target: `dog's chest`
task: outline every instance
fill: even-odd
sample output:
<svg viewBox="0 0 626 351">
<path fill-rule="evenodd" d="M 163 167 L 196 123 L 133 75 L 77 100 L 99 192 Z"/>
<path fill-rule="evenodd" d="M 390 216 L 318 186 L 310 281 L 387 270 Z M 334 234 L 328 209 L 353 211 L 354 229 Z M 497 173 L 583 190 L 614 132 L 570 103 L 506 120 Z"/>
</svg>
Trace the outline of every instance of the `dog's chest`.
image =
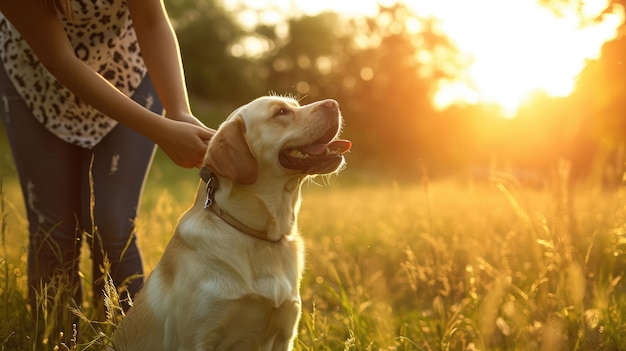
<svg viewBox="0 0 626 351">
<path fill-rule="evenodd" d="M 260 296 L 270 301 L 275 308 L 282 305 L 286 301 L 295 300 L 299 295 L 299 286 L 303 263 L 302 255 L 297 251 L 292 249 L 286 250 L 272 250 L 255 248 L 255 255 L 243 255 L 238 259 L 233 259 L 227 262 L 212 266 L 219 271 L 217 280 L 230 285 L 228 289 L 232 292 L 237 291 L 239 296 L 253 295 Z"/>
<path fill-rule="evenodd" d="M 169 249 L 150 279 L 155 282 L 148 282 L 164 288 L 150 289 L 157 295 L 166 295 L 172 292 L 169 288 L 181 293 L 189 298 L 200 299 L 205 303 L 214 300 L 230 300 L 249 295 L 255 295 L 271 301 L 274 307 L 299 296 L 299 287 L 303 264 L 303 256 L 301 243 L 298 239 L 275 243 L 258 242 L 243 238 L 235 241 L 235 237 L 228 237 L 232 240 L 213 240 L 197 245 L 184 245 L 182 251 L 175 255 L 177 259 L 170 259 Z M 174 278 L 168 284 L 166 277 Z"/>
</svg>

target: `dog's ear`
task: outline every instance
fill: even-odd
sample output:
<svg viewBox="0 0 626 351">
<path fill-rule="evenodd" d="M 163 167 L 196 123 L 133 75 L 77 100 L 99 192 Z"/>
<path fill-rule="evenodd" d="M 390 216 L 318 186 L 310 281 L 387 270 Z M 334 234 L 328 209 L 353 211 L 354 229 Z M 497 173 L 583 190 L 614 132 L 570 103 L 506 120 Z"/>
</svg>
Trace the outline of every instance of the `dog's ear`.
<svg viewBox="0 0 626 351">
<path fill-rule="evenodd" d="M 238 116 L 233 119 L 225 123 L 211 139 L 207 151 L 204 162 L 205 166 L 217 174 L 240 184 L 248 185 L 256 182 L 258 174 L 258 166 L 257 161 L 251 151 L 245 135 L 246 127 L 242 117 Z"/>
</svg>

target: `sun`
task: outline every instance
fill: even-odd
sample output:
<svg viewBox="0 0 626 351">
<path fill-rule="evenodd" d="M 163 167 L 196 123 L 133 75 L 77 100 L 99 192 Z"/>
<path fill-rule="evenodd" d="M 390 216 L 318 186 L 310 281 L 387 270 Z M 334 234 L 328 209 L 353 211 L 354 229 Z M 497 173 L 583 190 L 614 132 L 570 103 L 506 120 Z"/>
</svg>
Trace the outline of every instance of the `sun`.
<svg viewBox="0 0 626 351">
<path fill-rule="evenodd" d="M 610 0 L 589 0 L 560 2 L 558 7 L 549 8 L 536 0 L 514 0 L 510 1 L 494 0 L 431 0 L 427 1 L 405 0 L 405 4 L 413 10 L 417 17 L 436 19 L 442 34 L 449 38 L 467 64 L 451 79 L 439 81 L 437 89 L 432 98 L 435 108 L 442 109 L 454 104 L 487 104 L 499 106 L 504 117 L 510 118 L 515 117 L 519 108 L 529 101 L 531 97 L 539 92 L 552 97 L 563 97 L 572 94 L 578 76 L 588 62 L 599 58 L 603 44 L 617 37 L 619 28 L 624 22 L 624 9 L 618 5 L 610 6 Z"/>
<path fill-rule="evenodd" d="M 607 13 L 602 12 L 609 7 L 608 0 L 588 1 L 582 2 L 582 6 L 571 7 L 565 6 L 556 10 L 543 6 L 533 0 L 504 1 L 498 0 L 476 0 L 472 1 L 452 0 L 430 1 L 432 15 L 439 20 L 444 33 L 448 36 L 463 55 L 469 59 L 469 63 L 459 76 L 452 80 L 440 82 L 439 88 L 432 99 L 436 107 L 443 108 L 456 103 L 486 103 L 499 105 L 505 117 L 514 117 L 517 111 L 533 94 L 540 92 L 553 97 L 563 97 L 571 94 L 578 76 L 589 60 L 598 59 L 603 44 L 618 35 L 618 27 L 624 23 L 624 10 L 615 5 Z"/>
</svg>

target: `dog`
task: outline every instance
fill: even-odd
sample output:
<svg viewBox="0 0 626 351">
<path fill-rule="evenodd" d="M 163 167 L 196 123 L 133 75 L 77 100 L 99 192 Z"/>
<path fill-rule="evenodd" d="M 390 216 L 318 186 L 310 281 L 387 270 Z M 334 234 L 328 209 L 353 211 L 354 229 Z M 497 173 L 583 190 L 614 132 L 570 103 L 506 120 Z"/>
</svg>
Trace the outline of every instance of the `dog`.
<svg viewBox="0 0 626 351">
<path fill-rule="evenodd" d="M 301 106 L 296 99 L 277 96 L 263 96 L 237 109 L 222 123 L 209 143 L 200 174 L 202 178 L 192 207 L 181 216 L 173 236 L 156 266 L 114 334 L 114 344 L 117 350 L 291 350 L 296 336 L 301 310 L 300 282 L 304 264 L 304 246 L 298 230 L 298 216 L 301 200 L 301 185 L 312 176 L 337 172 L 345 166 L 344 154 L 352 147 L 350 141 L 338 139 L 343 122 L 338 103 L 329 99 Z"/>
</svg>

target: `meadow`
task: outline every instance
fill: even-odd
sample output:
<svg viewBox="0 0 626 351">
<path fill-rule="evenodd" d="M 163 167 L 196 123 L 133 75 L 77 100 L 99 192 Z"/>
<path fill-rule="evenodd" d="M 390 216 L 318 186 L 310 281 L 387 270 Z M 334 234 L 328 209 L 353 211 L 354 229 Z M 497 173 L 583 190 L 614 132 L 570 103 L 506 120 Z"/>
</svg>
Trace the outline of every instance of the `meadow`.
<svg viewBox="0 0 626 351">
<path fill-rule="evenodd" d="M 392 180 L 370 183 L 358 178 L 347 169 L 337 177 L 305 184 L 299 223 L 307 245 L 307 267 L 302 285 L 303 313 L 295 350 L 594 350 L 626 350 L 626 287 L 623 279 L 626 267 L 626 188 L 605 189 L 589 184 L 568 185 L 566 166 L 542 186 L 525 186 L 507 173 L 494 173 L 490 179 L 478 181 L 467 178 L 440 180 L 418 179 L 412 183 L 399 183 Z M 19 188 L 13 175 L 3 178 L 0 194 L 0 306 L 0 350 L 101 350 L 107 344 L 119 314 L 114 305 L 105 320 L 93 320 L 93 307 L 86 302 L 78 312 L 82 320 L 77 327 L 67 326 L 64 332 L 78 335 L 69 343 L 57 343 L 54 334 L 45 339 L 46 329 L 36 328 L 26 304 L 26 224 Z M 160 167 L 156 161 L 145 190 L 138 225 L 138 236 L 147 272 L 154 267 L 172 234 L 177 218 L 190 205 L 198 181 L 195 171 L 184 170 L 173 173 Z M 85 273 L 84 284 L 88 287 L 91 278 Z"/>
</svg>

